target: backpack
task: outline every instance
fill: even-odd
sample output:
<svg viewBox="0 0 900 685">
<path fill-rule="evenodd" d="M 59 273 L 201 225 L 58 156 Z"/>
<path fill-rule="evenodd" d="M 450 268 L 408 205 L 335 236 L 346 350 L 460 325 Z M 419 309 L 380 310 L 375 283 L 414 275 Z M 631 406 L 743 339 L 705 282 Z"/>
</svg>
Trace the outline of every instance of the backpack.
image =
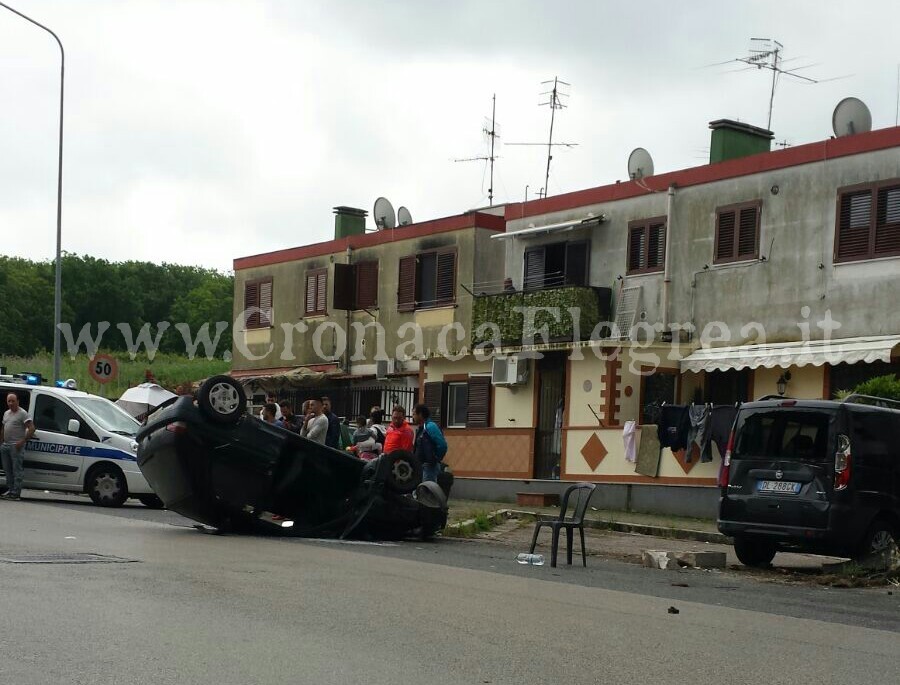
<svg viewBox="0 0 900 685">
<path fill-rule="evenodd" d="M 384 446 L 386 438 L 386 431 L 384 427 L 379 424 L 373 424 L 370 428 L 374 435 L 377 442 L 383 446 Z"/>
<path fill-rule="evenodd" d="M 439 461 L 442 461 L 448 450 L 448 446 L 445 438 L 437 424 L 430 420 L 425 421 L 425 433 L 431 441 L 434 447 L 435 455 Z M 429 425 L 434 426 L 433 430 L 429 430 Z"/>
</svg>

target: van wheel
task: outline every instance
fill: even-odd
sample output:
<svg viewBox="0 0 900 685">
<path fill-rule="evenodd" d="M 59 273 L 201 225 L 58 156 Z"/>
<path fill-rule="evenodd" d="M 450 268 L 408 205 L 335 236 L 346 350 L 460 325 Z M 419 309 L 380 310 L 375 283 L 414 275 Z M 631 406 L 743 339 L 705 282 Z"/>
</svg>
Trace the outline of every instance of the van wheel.
<svg viewBox="0 0 900 685">
<path fill-rule="evenodd" d="M 86 490 L 95 505 L 106 507 L 121 507 L 128 497 L 127 481 L 119 468 L 113 465 L 100 465 L 89 472 L 85 486 Z"/>
<path fill-rule="evenodd" d="M 165 505 L 161 499 L 157 495 L 153 494 L 154 495 L 140 495 L 136 498 L 146 507 L 153 509 L 166 509 Z"/>
<path fill-rule="evenodd" d="M 774 543 L 768 541 L 744 537 L 736 537 L 734 540 L 734 547 L 736 555 L 741 563 L 746 566 L 753 567 L 765 567 L 771 564 L 777 551 Z"/>
<path fill-rule="evenodd" d="M 855 559 L 862 559 L 869 556 L 880 554 L 889 550 L 897 544 L 896 532 L 893 526 L 887 521 L 883 519 L 877 519 L 872 525 L 866 533 L 854 556 Z"/>
</svg>

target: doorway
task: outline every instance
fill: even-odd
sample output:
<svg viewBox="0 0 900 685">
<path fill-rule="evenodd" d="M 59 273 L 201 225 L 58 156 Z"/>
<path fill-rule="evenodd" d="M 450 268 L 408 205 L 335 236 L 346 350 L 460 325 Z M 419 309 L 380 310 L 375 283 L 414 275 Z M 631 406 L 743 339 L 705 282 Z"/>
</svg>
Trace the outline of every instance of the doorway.
<svg viewBox="0 0 900 685">
<path fill-rule="evenodd" d="M 561 465 L 562 437 L 566 381 L 565 374 L 565 353 L 561 352 L 545 353 L 542 359 L 536 360 L 538 403 L 538 417 L 536 429 L 534 464 L 534 479 L 560 479 Z"/>
</svg>

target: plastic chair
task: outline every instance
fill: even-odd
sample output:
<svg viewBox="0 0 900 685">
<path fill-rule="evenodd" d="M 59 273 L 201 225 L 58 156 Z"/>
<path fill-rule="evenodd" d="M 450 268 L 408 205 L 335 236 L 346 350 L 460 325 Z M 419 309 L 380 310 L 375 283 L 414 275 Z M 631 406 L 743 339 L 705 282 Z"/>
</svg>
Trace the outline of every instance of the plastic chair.
<svg viewBox="0 0 900 685">
<path fill-rule="evenodd" d="M 530 553 L 534 553 L 539 533 L 543 525 L 552 528 L 551 567 L 556 567 L 560 529 L 565 528 L 567 536 L 567 564 L 572 565 L 572 550 L 574 529 L 578 529 L 580 534 L 581 548 L 583 564 L 586 568 L 586 557 L 584 531 L 584 520 L 589 502 L 597 486 L 590 483 L 576 483 L 567 488 L 563 496 L 558 517 L 551 519 L 539 519 L 536 523 L 531 546 Z M 566 517 L 571 502 L 574 514 L 570 517 Z"/>
</svg>

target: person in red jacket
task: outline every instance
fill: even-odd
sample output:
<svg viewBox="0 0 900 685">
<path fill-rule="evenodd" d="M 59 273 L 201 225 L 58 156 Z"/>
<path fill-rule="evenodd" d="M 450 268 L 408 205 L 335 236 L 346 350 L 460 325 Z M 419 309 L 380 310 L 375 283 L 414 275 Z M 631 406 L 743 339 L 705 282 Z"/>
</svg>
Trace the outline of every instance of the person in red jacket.
<svg viewBox="0 0 900 685">
<path fill-rule="evenodd" d="M 401 406 L 397 405 L 392 409 L 391 422 L 388 427 L 384 444 L 383 453 L 388 454 L 394 451 L 398 450 L 413 451 L 414 434 L 413 430 L 406 419 L 405 409 Z"/>
</svg>

